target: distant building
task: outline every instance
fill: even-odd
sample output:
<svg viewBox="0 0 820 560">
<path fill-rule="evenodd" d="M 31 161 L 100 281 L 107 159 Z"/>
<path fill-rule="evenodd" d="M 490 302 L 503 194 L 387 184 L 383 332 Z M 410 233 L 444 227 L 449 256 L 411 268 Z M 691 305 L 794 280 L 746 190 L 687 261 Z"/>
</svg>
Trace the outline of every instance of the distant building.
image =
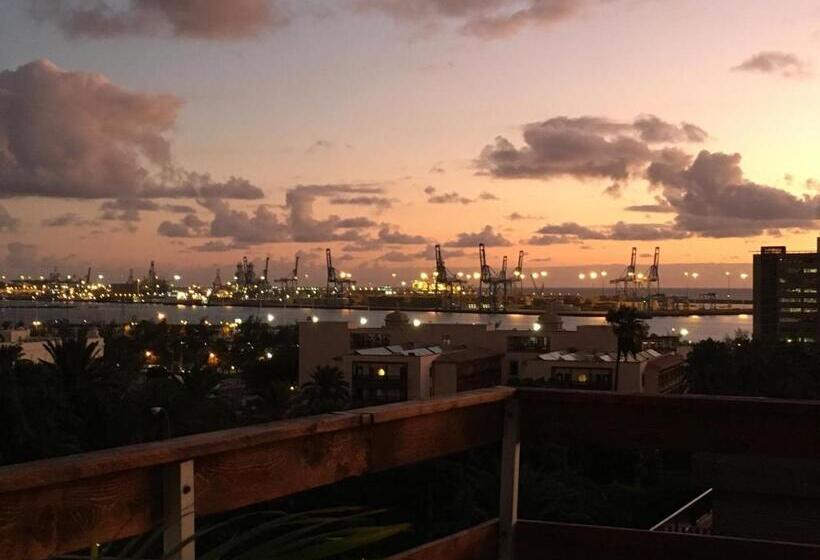
<svg viewBox="0 0 820 560">
<path fill-rule="evenodd" d="M 386 315 L 384 327 L 352 327 L 347 322 L 311 320 L 299 323 L 299 384 L 305 384 L 319 365 L 339 367 L 350 386 L 353 405 L 360 406 L 429 398 L 508 383 L 513 379 L 541 379 L 555 387 L 613 390 L 616 338 L 610 325 L 579 326 L 577 330 L 564 330 L 559 316 L 548 312 L 539 317 L 531 329 L 498 329 L 486 324 L 459 324 L 411 322 L 406 314 L 396 311 Z M 649 349 L 621 362 L 617 391 L 656 393 L 683 391 L 683 357 Z"/>
<path fill-rule="evenodd" d="M 615 372 L 617 360 L 615 352 L 601 353 L 589 353 L 558 351 L 543 354 L 526 363 L 521 375 L 521 379 L 543 380 L 547 387 L 560 388 L 624 392 L 629 393 L 681 393 L 685 387 L 684 366 L 685 360 L 683 356 L 674 353 L 662 354 L 655 350 L 650 349 L 639 352 L 634 356 L 622 357 L 618 370 L 618 387 L 614 387 Z"/>
<path fill-rule="evenodd" d="M 342 366 L 343 358 L 355 351 L 383 347 L 404 348 L 441 347 L 441 354 L 449 355 L 455 350 L 469 350 L 474 353 L 484 350 L 500 357 L 500 383 L 505 384 L 509 377 L 517 376 L 524 362 L 553 349 L 570 349 L 587 352 L 609 352 L 615 350 L 617 343 L 611 327 L 607 325 L 583 325 L 574 330 L 563 330 L 560 317 L 548 312 L 535 319 L 532 329 L 499 329 L 483 323 L 429 323 L 411 322 L 406 314 L 396 311 L 386 315 L 384 327 L 352 327 L 345 321 L 307 321 L 299 323 L 299 383 L 306 383 L 317 366 Z M 427 392 L 420 398 L 430 398 Z M 455 359 L 454 354 L 447 359 Z"/>
<path fill-rule="evenodd" d="M 791 342 L 820 343 L 820 314 L 818 306 L 820 290 L 820 238 L 818 236 L 816 252 L 788 252 L 785 246 L 763 246 L 759 254 L 754 255 L 754 318 L 753 333 L 755 338 Z"/>
</svg>

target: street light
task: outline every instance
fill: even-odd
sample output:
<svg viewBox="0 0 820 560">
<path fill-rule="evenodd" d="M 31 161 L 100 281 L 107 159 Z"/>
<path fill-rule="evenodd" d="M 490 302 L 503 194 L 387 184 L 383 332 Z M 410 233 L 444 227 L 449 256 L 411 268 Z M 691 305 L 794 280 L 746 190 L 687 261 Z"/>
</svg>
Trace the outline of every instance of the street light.
<svg viewBox="0 0 820 560">
<path fill-rule="evenodd" d="M 731 274 L 728 270 L 727 272 L 726 270 L 725 275 L 727 279 L 727 298 L 731 298 Z"/>
</svg>

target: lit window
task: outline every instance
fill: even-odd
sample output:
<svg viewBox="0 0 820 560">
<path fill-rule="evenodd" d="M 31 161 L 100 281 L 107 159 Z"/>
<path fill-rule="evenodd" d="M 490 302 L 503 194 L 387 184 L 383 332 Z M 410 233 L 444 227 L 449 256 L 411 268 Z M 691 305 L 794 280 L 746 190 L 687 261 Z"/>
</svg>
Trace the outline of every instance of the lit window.
<svg viewBox="0 0 820 560">
<path fill-rule="evenodd" d="M 579 383 L 586 384 L 588 381 L 588 375 L 584 373 L 582 373 L 577 376 L 577 382 Z"/>
</svg>

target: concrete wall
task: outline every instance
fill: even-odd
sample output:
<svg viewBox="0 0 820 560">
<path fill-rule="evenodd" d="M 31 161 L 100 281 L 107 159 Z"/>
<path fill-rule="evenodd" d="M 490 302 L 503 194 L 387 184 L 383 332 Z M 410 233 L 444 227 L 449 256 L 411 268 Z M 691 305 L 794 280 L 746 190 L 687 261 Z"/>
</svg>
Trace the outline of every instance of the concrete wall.
<svg viewBox="0 0 820 560">
<path fill-rule="evenodd" d="M 309 380 L 314 370 L 319 366 L 341 366 L 341 362 L 337 359 L 350 351 L 350 340 L 348 324 L 344 322 L 302 322 L 298 323 L 299 331 L 299 384 L 301 385 Z"/>
</svg>

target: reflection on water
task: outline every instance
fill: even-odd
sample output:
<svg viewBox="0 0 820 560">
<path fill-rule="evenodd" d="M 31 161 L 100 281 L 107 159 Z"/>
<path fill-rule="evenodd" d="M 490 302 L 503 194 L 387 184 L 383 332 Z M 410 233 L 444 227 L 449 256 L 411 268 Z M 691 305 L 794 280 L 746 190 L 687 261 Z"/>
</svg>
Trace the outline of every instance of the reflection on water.
<svg viewBox="0 0 820 560">
<path fill-rule="evenodd" d="M 260 307 L 230 307 L 174 306 L 143 304 L 77 304 L 50 307 L 44 305 L 33 307 L 12 306 L 0 307 L 0 321 L 8 321 L 29 323 L 33 321 L 67 320 L 76 323 L 84 321 L 91 323 L 115 322 L 120 323 L 132 320 L 155 319 L 161 312 L 169 322 L 186 321 L 192 323 L 205 319 L 215 322 L 243 319 L 253 315 L 264 321 L 270 321 L 274 324 L 288 324 L 315 316 L 321 321 L 347 321 L 358 326 L 364 316 L 369 326 L 383 325 L 384 316 L 390 311 L 304 308 Z M 651 332 L 657 334 L 671 334 L 686 329 L 689 339 L 721 338 L 734 335 L 737 330 L 752 331 L 752 315 L 732 316 L 714 316 L 660 317 L 649 320 Z M 419 312 L 407 311 L 411 320 L 418 319 L 422 322 L 458 323 L 486 323 L 506 328 L 530 329 L 535 316 L 518 314 L 498 315 L 440 312 Z M 605 323 L 603 317 L 563 317 L 565 328 L 573 329 L 578 325 Z"/>
</svg>

